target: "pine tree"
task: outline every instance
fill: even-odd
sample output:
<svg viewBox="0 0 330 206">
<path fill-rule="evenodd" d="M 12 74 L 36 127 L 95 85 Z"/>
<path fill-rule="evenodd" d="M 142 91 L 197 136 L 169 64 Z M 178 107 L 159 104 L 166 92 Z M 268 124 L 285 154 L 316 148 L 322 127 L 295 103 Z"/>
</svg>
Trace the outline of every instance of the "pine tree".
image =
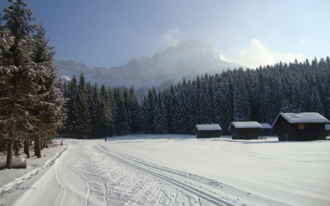
<svg viewBox="0 0 330 206">
<path fill-rule="evenodd" d="M 121 136 L 129 134 L 129 129 L 127 116 L 126 111 L 125 104 L 122 91 L 118 91 L 116 95 L 116 113 L 115 124 L 116 130 L 115 128 L 116 134 L 116 135 Z"/>
<path fill-rule="evenodd" d="M 155 125 L 155 133 L 158 134 L 165 134 L 167 131 L 167 125 L 166 114 L 164 102 L 163 96 L 162 92 L 159 92 L 158 97 L 158 101 L 157 105 L 154 125 Z"/>
<path fill-rule="evenodd" d="M 78 93 L 76 77 L 74 75 L 73 77 L 69 83 L 68 84 L 68 91 L 67 96 L 68 100 L 65 105 L 65 108 L 67 112 L 67 118 L 65 123 L 65 127 L 66 127 L 65 131 L 69 136 L 73 137 L 77 137 L 78 135 L 78 110 L 77 91 Z"/>
<path fill-rule="evenodd" d="M 234 121 L 246 121 L 250 120 L 250 105 L 248 101 L 244 84 L 242 81 L 238 81 L 240 82 L 235 86 L 233 100 L 234 104 L 233 113 L 233 117 Z"/>
<path fill-rule="evenodd" d="M 91 122 L 89 109 L 88 100 L 88 96 L 85 84 L 85 79 L 83 73 L 81 73 L 81 74 L 78 86 L 77 95 L 77 124 L 78 138 L 82 138 L 84 139 L 88 138 L 89 135 L 90 137 L 91 127 Z"/>
<path fill-rule="evenodd" d="M 167 121 L 170 121 L 169 128 L 168 128 L 170 133 L 175 134 L 178 129 L 178 120 L 176 118 L 176 114 L 178 106 L 179 108 L 179 103 L 177 93 L 175 87 L 171 85 L 170 94 L 170 100 L 169 115 L 170 119 Z"/>
<path fill-rule="evenodd" d="M 33 52 L 31 56 L 32 60 L 36 65 L 35 71 L 38 71 L 33 82 L 38 88 L 35 92 L 36 97 L 29 104 L 29 114 L 34 117 L 34 128 L 32 133 L 35 137 L 36 151 L 36 156 L 40 159 L 42 146 L 39 141 L 46 141 L 56 134 L 56 131 L 62 128 L 65 118 L 65 112 L 62 108 L 65 102 L 61 89 L 61 83 L 57 78 L 56 66 L 53 62 L 54 50 L 53 52 L 54 47 L 48 47 L 49 39 L 46 39 L 46 31 L 40 23 L 36 28 L 37 32 L 33 37 L 34 39 L 34 45 Z"/>
<path fill-rule="evenodd" d="M 111 103 L 109 95 L 109 93 L 105 87 L 104 83 L 103 85 L 102 83 L 100 99 L 101 100 L 100 104 L 100 108 L 99 113 L 101 126 L 100 124 L 100 137 L 106 137 L 111 133 L 111 129 L 113 121 L 113 116 L 112 112 Z"/>
<path fill-rule="evenodd" d="M 144 95 L 141 103 L 141 119 L 140 130 L 146 132 L 147 130 L 147 115 L 148 117 L 147 112 L 148 112 L 147 109 L 147 99 L 146 95 Z"/>
<path fill-rule="evenodd" d="M 100 90 L 96 82 L 92 88 L 92 94 L 91 98 L 92 104 L 90 104 L 90 109 L 91 127 L 91 137 L 95 139 L 96 138 L 101 138 L 101 118 L 100 114 L 101 108 L 101 103 Z"/>
<path fill-rule="evenodd" d="M 131 108 L 130 107 L 131 127 L 131 132 L 133 133 L 137 133 L 140 129 L 141 115 L 141 111 L 140 113 L 141 107 L 140 102 L 138 97 L 136 96 L 134 87 L 132 86 L 129 91 L 129 96 Z"/>
<path fill-rule="evenodd" d="M 32 130 L 32 126 L 30 123 L 32 117 L 28 115 L 27 102 L 31 102 L 35 96 L 35 91 L 38 90 L 38 86 L 34 84 L 33 80 L 37 73 L 35 69 L 37 65 L 32 62 L 30 55 L 32 51 L 34 42 L 31 34 L 35 30 L 33 25 L 30 22 L 34 21 L 32 9 L 26 9 L 27 3 L 20 1 L 10 1 L 12 4 L 8 7 L 4 9 L 4 16 L 1 18 L 6 22 L 1 33 L 5 37 L 8 35 L 7 30 L 13 40 L 12 44 L 5 43 L 2 37 L 1 50 L 2 63 L 0 72 L 1 76 L 0 82 L 2 94 L 0 110 L 1 116 L 1 123 L 3 126 L 2 135 L 8 140 L 7 161 L 6 167 L 11 170 L 13 142 L 27 137 L 26 130 Z M 9 45 L 10 49 L 6 49 Z"/>
</svg>

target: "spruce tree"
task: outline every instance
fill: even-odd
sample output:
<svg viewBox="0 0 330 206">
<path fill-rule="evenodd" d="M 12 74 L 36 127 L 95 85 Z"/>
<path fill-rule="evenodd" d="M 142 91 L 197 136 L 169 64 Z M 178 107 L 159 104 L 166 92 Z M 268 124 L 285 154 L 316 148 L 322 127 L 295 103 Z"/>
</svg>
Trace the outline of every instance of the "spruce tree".
<svg viewBox="0 0 330 206">
<path fill-rule="evenodd" d="M 129 134 L 129 129 L 127 116 L 126 111 L 125 104 L 122 91 L 118 91 L 116 95 L 116 110 L 115 127 L 116 135 L 121 136 Z"/>
<path fill-rule="evenodd" d="M 139 132 L 140 128 L 141 116 L 141 111 L 140 113 L 141 108 L 140 101 L 138 97 L 136 96 L 134 87 L 132 86 L 129 91 L 129 95 L 130 103 L 131 107 L 130 108 L 131 125 L 131 131 L 132 133 L 136 133 Z"/>
<path fill-rule="evenodd" d="M 4 9 L 4 16 L 1 18 L 6 22 L 1 33 L 5 37 L 8 35 L 7 30 L 13 40 L 12 44 L 5 43 L 2 37 L 1 42 L 2 48 L 1 52 L 2 64 L 0 70 L 1 77 L 0 81 L 2 94 L 0 110 L 1 116 L 1 123 L 3 126 L 2 135 L 8 140 L 7 155 L 7 162 L 6 167 L 11 170 L 13 142 L 27 137 L 25 130 L 32 130 L 32 125 L 30 124 L 31 118 L 28 113 L 27 102 L 31 102 L 35 96 L 35 91 L 38 90 L 38 86 L 34 84 L 33 80 L 37 73 L 35 69 L 37 65 L 31 61 L 31 57 L 34 41 L 31 34 L 35 31 L 35 26 L 30 23 L 35 19 L 32 16 L 34 10 L 25 8 L 28 5 L 20 0 L 16 1 L 18 2 L 12 0 L 10 6 Z"/>
<path fill-rule="evenodd" d="M 113 115 L 111 105 L 111 101 L 109 95 L 109 93 L 105 87 L 105 86 L 103 83 L 101 87 L 100 102 L 100 108 L 99 112 L 100 120 L 100 137 L 104 138 L 108 136 L 111 132 L 111 130 L 113 119 Z"/>
<path fill-rule="evenodd" d="M 166 114 L 164 102 L 163 96 L 162 92 L 159 92 L 158 96 L 158 100 L 157 104 L 154 126 L 155 124 L 155 133 L 158 134 L 165 134 L 167 131 L 167 125 Z"/>
<path fill-rule="evenodd" d="M 78 138 L 82 138 L 84 139 L 88 138 L 89 135 L 90 137 L 91 127 L 91 122 L 89 109 L 88 100 L 88 94 L 85 86 L 85 79 L 83 73 L 81 73 L 80 79 L 78 84 L 77 93 L 77 124 L 78 134 Z"/>
</svg>

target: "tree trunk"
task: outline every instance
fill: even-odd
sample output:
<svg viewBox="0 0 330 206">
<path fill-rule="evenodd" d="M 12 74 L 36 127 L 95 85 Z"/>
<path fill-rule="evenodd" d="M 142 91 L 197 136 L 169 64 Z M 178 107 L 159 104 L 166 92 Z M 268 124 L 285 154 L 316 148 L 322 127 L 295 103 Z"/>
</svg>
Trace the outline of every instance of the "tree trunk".
<svg viewBox="0 0 330 206">
<path fill-rule="evenodd" d="M 14 147 L 13 147 L 15 152 L 15 156 L 19 156 L 20 155 L 19 152 L 19 148 L 20 150 L 19 145 L 19 141 L 14 141 Z"/>
<path fill-rule="evenodd" d="M 40 138 L 39 133 L 35 138 L 35 156 L 37 156 L 37 158 L 41 158 L 41 149 L 40 142 Z"/>
<path fill-rule="evenodd" d="M 38 144 L 37 143 L 38 139 L 36 135 L 35 137 L 34 144 L 34 153 L 36 157 L 37 155 L 37 146 Z"/>
<path fill-rule="evenodd" d="M 28 141 L 26 139 L 24 142 L 24 153 L 27 154 Z"/>
<path fill-rule="evenodd" d="M 13 145 L 13 141 L 11 138 L 8 142 L 7 147 L 7 158 L 6 167 L 7 169 L 11 169 L 12 167 L 12 157 Z"/>
<path fill-rule="evenodd" d="M 43 150 L 44 141 L 42 140 L 40 140 L 40 150 Z"/>
<path fill-rule="evenodd" d="M 38 134 L 37 137 L 37 156 L 36 154 L 37 158 L 41 158 L 41 145 L 40 134 Z"/>
<path fill-rule="evenodd" d="M 27 156 L 27 158 L 30 158 L 29 145 L 29 140 L 25 140 L 24 143 L 24 152 Z"/>
</svg>

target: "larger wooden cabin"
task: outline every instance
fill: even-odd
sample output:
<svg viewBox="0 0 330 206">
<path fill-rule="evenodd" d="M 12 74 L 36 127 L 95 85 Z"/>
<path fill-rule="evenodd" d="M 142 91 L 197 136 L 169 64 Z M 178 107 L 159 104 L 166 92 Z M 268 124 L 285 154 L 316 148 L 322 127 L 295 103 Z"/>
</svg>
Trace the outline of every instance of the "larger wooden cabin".
<svg viewBox="0 0 330 206">
<path fill-rule="evenodd" d="M 330 121 L 321 115 L 317 113 L 311 112 L 304 113 L 280 113 L 277 117 L 273 124 L 273 127 L 276 127 L 278 132 L 278 141 L 303 141 L 322 140 L 326 140 L 326 136 L 325 125 L 326 124 L 330 123 Z"/>
</svg>

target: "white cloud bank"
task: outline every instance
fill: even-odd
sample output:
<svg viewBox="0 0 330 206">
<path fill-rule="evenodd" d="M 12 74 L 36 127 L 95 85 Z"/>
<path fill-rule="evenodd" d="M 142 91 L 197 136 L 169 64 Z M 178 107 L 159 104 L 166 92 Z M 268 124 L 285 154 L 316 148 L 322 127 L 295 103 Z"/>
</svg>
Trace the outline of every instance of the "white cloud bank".
<svg viewBox="0 0 330 206">
<path fill-rule="evenodd" d="M 169 46 L 175 45 L 180 41 L 182 40 L 179 38 L 182 32 L 177 28 L 173 28 L 175 29 L 171 29 L 166 32 L 161 36 L 161 40 L 167 44 Z"/>
<path fill-rule="evenodd" d="M 259 40 L 255 39 L 253 39 L 248 46 L 241 50 L 239 50 L 235 51 L 234 59 L 232 61 L 236 62 L 240 64 L 251 68 L 255 68 L 260 66 L 261 65 L 274 65 L 275 63 L 279 63 L 280 61 L 285 62 L 292 62 L 296 59 L 299 61 L 303 61 L 303 54 L 299 53 L 297 54 L 287 53 L 273 52 L 267 47 L 263 46 Z"/>
</svg>

